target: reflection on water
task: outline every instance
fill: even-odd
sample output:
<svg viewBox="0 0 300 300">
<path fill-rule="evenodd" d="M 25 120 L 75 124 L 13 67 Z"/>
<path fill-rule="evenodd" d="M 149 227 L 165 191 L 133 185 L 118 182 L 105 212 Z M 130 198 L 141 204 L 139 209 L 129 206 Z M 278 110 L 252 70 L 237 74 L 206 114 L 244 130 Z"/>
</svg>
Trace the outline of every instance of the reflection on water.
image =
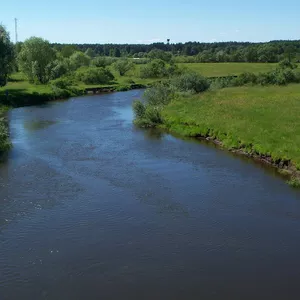
<svg viewBox="0 0 300 300">
<path fill-rule="evenodd" d="M 14 109 L 10 113 L 11 136 L 14 146 L 5 163 L 0 166 L 0 300 L 23 299 L 71 300 L 82 299 L 199 299 L 297 299 L 299 294 L 300 246 L 300 192 L 289 188 L 278 176 L 267 168 L 204 143 L 189 139 L 182 140 L 155 129 L 141 130 L 132 125 L 131 102 L 140 97 L 141 91 L 99 95 L 54 102 L 43 106 Z"/>
<path fill-rule="evenodd" d="M 57 123 L 57 121 L 41 120 L 26 120 L 24 123 L 24 128 L 31 131 L 32 129 L 33 131 L 36 130 L 43 129 L 56 123 Z"/>
</svg>

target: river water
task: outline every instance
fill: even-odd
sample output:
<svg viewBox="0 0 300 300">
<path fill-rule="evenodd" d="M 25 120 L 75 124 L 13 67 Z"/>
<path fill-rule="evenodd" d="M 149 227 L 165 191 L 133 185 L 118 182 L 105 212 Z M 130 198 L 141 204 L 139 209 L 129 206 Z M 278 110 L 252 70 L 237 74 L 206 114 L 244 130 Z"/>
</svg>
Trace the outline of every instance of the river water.
<svg viewBox="0 0 300 300">
<path fill-rule="evenodd" d="M 131 101 L 141 96 L 142 90 L 85 97 L 55 102 L 42 106 L 13 109 L 9 114 L 11 135 L 14 146 L 7 160 L 0 167 L 0 299 L 40 299 L 62 300 L 71 299 L 273 299 L 299 299 L 300 284 L 300 192 L 290 188 L 271 170 L 206 144 L 190 140 L 182 140 L 163 133 L 137 129 L 132 124 Z"/>
</svg>

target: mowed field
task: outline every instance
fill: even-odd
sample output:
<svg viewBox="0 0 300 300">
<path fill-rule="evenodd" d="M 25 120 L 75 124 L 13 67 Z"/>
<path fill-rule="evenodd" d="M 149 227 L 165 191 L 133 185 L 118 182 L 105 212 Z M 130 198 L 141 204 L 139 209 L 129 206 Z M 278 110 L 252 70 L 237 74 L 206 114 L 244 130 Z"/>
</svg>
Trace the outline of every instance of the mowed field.
<svg viewBox="0 0 300 300">
<path fill-rule="evenodd" d="M 238 75 L 245 72 L 251 72 L 255 73 L 266 72 L 276 69 L 278 63 L 180 63 L 179 66 L 185 68 L 189 69 L 201 74 L 206 77 L 218 77 L 225 76 Z"/>
<path fill-rule="evenodd" d="M 213 91 L 209 91 L 202 94 L 174 101 L 165 108 L 163 113 L 168 127 L 172 131 L 186 136 L 207 135 L 215 137 L 222 141 L 225 147 L 230 148 L 244 148 L 248 151 L 253 150 L 261 154 L 271 155 L 274 160 L 280 159 L 291 160 L 300 170 L 300 84 L 292 84 L 284 87 L 278 86 L 271 86 L 265 87 L 258 86 L 229 88 Z"/>
</svg>

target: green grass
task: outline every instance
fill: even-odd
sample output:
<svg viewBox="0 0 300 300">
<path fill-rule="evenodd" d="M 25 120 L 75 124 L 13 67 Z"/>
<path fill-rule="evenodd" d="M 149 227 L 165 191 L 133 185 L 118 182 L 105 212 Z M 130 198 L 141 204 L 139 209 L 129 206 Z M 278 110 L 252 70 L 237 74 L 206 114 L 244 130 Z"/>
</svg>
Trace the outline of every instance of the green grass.
<svg viewBox="0 0 300 300">
<path fill-rule="evenodd" d="M 163 114 L 166 122 L 166 126 L 172 131 L 187 136 L 195 136 L 199 135 L 215 137 L 223 142 L 224 146 L 228 148 L 243 148 L 248 152 L 254 151 L 260 154 L 270 155 L 275 160 L 290 160 L 300 169 L 300 84 L 281 87 L 277 86 L 263 87 L 246 87 L 230 88 L 207 92 L 188 98 L 184 98 L 172 102 L 164 109 Z"/>
<path fill-rule="evenodd" d="M 270 71 L 276 68 L 278 64 L 274 63 L 180 63 L 179 66 L 192 70 L 199 73 L 206 77 L 216 77 L 223 76 L 238 75 L 244 72 L 254 72 L 252 73 L 266 72 Z"/>
</svg>

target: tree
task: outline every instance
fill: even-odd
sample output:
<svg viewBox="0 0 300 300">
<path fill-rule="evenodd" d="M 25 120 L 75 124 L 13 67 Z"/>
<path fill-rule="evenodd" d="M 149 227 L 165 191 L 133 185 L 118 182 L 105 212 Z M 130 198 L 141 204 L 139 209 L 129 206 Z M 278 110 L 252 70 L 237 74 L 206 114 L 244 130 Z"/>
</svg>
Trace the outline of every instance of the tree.
<svg viewBox="0 0 300 300">
<path fill-rule="evenodd" d="M 148 57 L 151 59 L 158 59 L 162 60 L 166 62 L 170 62 L 172 58 L 172 53 L 157 49 L 153 49 L 148 53 Z"/>
<path fill-rule="evenodd" d="M 120 48 L 114 48 L 113 52 L 113 56 L 116 57 L 121 57 L 121 53 L 119 49 Z"/>
<path fill-rule="evenodd" d="M 50 68 L 51 64 L 56 58 L 55 52 L 52 48 L 49 42 L 41 38 L 35 37 L 31 37 L 24 42 L 21 50 L 18 56 L 19 67 L 24 73 L 27 77 L 30 82 L 38 82 L 44 84 L 48 82 L 50 78 Z"/>
<path fill-rule="evenodd" d="M 85 54 L 91 58 L 94 58 L 95 57 L 95 53 L 93 49 L 89 48 L 85 51 Z"/>
<path fill-rule="evenodd" d="M 168 74 L 168 70 L 167 70 L 165 61 L 158 59 L 154 59 L 156 60 L 153 60 L 149 63 L 141 68 L 140 70 L 140 74 L 141 78 L 160 78 L 165 76 Z"/>
<path fill-rule="evenodd" d="M 134 66 L 133 62 L 127 59 L 118 59 L 113 65 L 114 69 L 121 75 L 119 76 L 124 76 L 126 73 L 134 68 Z"/>
<path fill-rule="evenodd" d="M 77 47 L 73 45 L 66 45 L 62 48 L 61 53 L 61 55 L 66 58 L 68 58 L 74 53 L 79 50 L 77 48 Z"/>
<path fill-rule="evenodd" d="M 91 61 L 90 57 L 80 51 L 76 51 L 78 52 L 73 53 L 70 58 L 70 62 L 71 68 L 72 70 L 76 70 L 81 67 L 84 66 L 89 66 L 89 65 Z"/>
<path fill-rule="evenodd" d="M 12 71 L 12 68 L 14 60 L 14 49 L 13 45 L 10 40 L 9 34 L 8 33 L 4 27 L 0 25 L 0 86 L 2 86 L 6 85 L 8 76 Z"/>
<path fill-rule="evenodd" d="M 114 78 L 113 74 L 108 70 L 109 69 L 104 68 L 91 67 L 87 69 L 80 69 L 76 71 L 75 75 L 77 80 L 79 80 L 85 83 L 86 84 L 107 84 L 111 82 Z"/>
</svg>

